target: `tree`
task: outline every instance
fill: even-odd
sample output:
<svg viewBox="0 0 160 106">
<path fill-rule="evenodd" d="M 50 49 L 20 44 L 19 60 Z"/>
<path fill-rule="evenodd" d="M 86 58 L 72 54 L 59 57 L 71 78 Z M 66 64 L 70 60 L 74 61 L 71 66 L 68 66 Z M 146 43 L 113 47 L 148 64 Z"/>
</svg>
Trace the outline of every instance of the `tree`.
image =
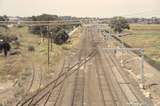
<svg viewBox="0 0 160 106">
<path fill-rule="evenodd" d="M 114 31 L 115 32 L 121 33 L 124 29 L 130 29 L 129 25 L 126 19 L 123 17 L 117 16 L 119 17 L 113 17 L 111 20 L 109 25 Z"/>
<path fill-rule="evenodd" d="M 36 21 L 54 21 L 58 19 L 58 16 L 56 15 L 43 14 L 38 16 L 33 16 L 32 15 L 31 20 Z"/>
<path fill-rule="evenodd" d="M 5 14 L 4 16 L 0 16 L 0 21 L 9 21 L 9 19 Z M 5 25 L 0 25 L 0 34 L 2 32 L 3 28 L 7 29 L 8 27 Z"/>
<path fill-rule="evenodd" d="M 43 14 L 41 15 L 29 17 L 28 16 L 28 20 L 37 21 L 53 21 L 58 20 L 58 16 L 56 15 Z M 30 27 L 30 31 L 35 34 L 41 34 L 41 31 L 44 36 L 48 35 L 47 34 L 46 26 L 41 25 L 43 26 L 32 26 Z"/>
<path fill-rule="evenodd" d="M 46 26 L 42 26 L 44 25 L 40 26 L 32 26 L 28 29 L 32 32 L 30 33 L 39 34 L 43 36 L 43 38 L 45 37 L 49 37 L 46 35 L 50 35 L 49 36 L 54 42 L 55 43 L 60 45 L 61 44 L 65 43 L 69 38 L 69 36 L 67 32 L 71 31 L 71 28 L 72 30 L 74 25 L 65 25 L 53 26 L 49 26 L 48 30 L 47 28 L 46 30 Z M 34 21 L 54 21 L 59 20 L 64 21 L 66 20 L 61 19 L 56 15 L 42 14 L 43 15 L 29 17 L 28 19 Z"/>
<path fill-rule="evenodd" d="M 57 44 L 62 44 L 66 42 L 68 40 L 69 36 L 63 28 L 62 30 L 58 31 L 54 39 L 54 42 Z"/>
<path fill-rule="evenodd" d="M 9 21 L 9 19 L 5 14 L 4 16 L 0 16 L 0 21 Z"/>
</svg>

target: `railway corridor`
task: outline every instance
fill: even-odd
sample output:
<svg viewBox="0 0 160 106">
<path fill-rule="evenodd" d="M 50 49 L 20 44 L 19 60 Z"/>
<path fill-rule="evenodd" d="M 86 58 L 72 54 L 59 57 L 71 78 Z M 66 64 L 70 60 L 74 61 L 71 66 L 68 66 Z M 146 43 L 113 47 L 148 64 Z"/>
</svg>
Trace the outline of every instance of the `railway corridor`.
<svg viewBox="0 0 160 106">
<path fill-rule="evenodd" d="M 37 105 L 38 106 L 152 106 L 151 101 L 145 98 L 137 87 L 134 86 L 132 81 L 123 70 L 119 63 L 114 54 L 107 50 L 102 49 L 106 47 L 102 39 L 101 31 L 98 30 L 96 25 L 91 26 L 84 26 L 79 47 L 79 49 L 75 55 L 65 63 L 64 67 L 55 82 L 54 82 L 47 86 L 36 95 L 32 95 L 26 99 L 25 99 L 17 106 L 29 106 L 27 105 L 33 106 Z M 49 94 L 45 92 L 50 92 Z"/>
</svg>

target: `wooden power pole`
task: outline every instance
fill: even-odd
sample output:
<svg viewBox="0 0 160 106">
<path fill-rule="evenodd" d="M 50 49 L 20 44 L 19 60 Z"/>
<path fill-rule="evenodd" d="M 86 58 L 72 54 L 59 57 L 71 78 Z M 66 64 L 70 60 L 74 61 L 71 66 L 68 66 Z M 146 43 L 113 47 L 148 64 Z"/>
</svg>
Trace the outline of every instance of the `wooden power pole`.
<svg viewBox="0 0 160 106">
<path fill-rule="evenodd" d="M 47 32 L 48 44 L 48 66 L 49 68 L 50 60 L 50 39 L 49 30 L 49 26 L 47 26 Z"/>
</svg>

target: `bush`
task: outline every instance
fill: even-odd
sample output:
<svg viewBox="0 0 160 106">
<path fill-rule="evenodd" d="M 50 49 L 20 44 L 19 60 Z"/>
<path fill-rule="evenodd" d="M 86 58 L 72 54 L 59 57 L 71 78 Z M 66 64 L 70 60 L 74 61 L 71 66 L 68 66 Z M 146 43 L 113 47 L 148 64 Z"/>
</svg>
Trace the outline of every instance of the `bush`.
<svg viewBox="0 0 160 106">
<path fill-rule="evenodd" d="M 65 31 L 66 30 L 62 30 L 57 33 L 55 38 L 54 41 L 56 44 L 62 44 L 66 42 L 68 40 L 69 36 Z"/>
<path fill-rule="evenodd" d="M 125 18 L 123 17 L 119 17 L 121 16 L 117 17 L 113 17 L 110 22 L 109 25 L 114 31 L 115 32 L 121 33 L 124 29 L 130 29 L 129 24 Z"/>
<path fill-rule="evenodd" d="M 34 46 L 30 45 L 32 46 L 28 46 L 28 51 L 32 52 L 36 51 L 35 50 Z"/>
</svg>

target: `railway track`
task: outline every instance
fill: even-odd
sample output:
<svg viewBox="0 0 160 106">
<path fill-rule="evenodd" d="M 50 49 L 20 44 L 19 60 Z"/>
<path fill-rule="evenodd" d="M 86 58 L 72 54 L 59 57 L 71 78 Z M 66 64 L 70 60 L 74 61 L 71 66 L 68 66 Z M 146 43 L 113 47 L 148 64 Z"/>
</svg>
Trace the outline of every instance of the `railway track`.
<svg viewBox="0 0 160 106">
<path fill-rule="evenodd" d="M 135 106 L 153 106 L 147 102 L 147 105 L 142 104 L 147 101 L 144 96 L 135 88 L 133 82 L 123 70 L 123 69 L 113 53 L 109 51 L 105 51 L 102 49 L 106 46 L 102 39 L 101 31 L 97 30 L 97 26 L 92 25 L 90 26 L 85 26 L 81 38 L 81 42 L 79 46 L 79 49 L 75 55 L 69 58 L 64 63 L 56 78 L 41 89 L 26 97 L 16 106 Z"/>
<path fill-rule="evenodd" d="M 97 77 L 99 84 L 99 88 L 101 92 L 103 103 L 104 106 L 121 106 L 125 106 L 124 104 L 122 105 L 122 102 L 124 102 L 125 103 L 124 101 L 121 101 L 119 97 L 118 98 L 118 94 L 115 87 L 115 83 L 113 83 L 113 79 L 110 77 L 112 77 L 110 72 L 109 72 L 111 67 L 113 67 L 109 65 L 108 62 L 104 61 L 107 59 L 104 56 L 104 54 L 102 54 L 100 48 L 102 46 L 97 44 L 96 47 L 98 53 L 97 54 L 95 58 L 96 69 Z M 94 36 L 94 38 L 92 38 L 92 41 L 96 43 L 97 42 L 96 40 L 101 38 L 96 38 L 101 36 Z M 99 35 L 99 32 L 97 31 L 94 32 L 98 35 Z"/>
<path fill-rule="evenodd" d="M 105 52 L 101 49 L 104 48 L 105 48 L 103 42 L 100 42 L 100 44 L 97 44 L 97 54 L 95 58 L 95 63 L 97 67 L 97 76 L 99 83 L 99 87 L 102 95 L 103 103 L 104 101 L 104 106 L 120 106 L 137 105 L 152 106 L 152 104 L 148 102 L 148 101 L 142 94 L 139 90 L 132 86 L 134 81 L 129 78 L 127 74 L 123 71 L 123 69 L 120 65 L 120 64 L 114 55 L 114 53 L 113 52 L 105 51 Z M 95 34 L 94 38 L 92 38 L 93 42 L 97 42 L 96 40 L 100 39 L 101 38 L 96 38 L 101 36 L 98 31 L 96 33 L 95 29 L 96 30 L 95 28 L 94 31 L 91 31 Z M 99 35 L 100 36 L 97 36 L 95 35 Z M 106 81 L 106 86 L 105 84 Z M 106 99 L 107 98 L 109 99 Z M 106 101 L 107 100 L 109 101 Z"/>
<path fill-rule="evenodd" d="M 63 72 L 63 68 L 57 78 L 45 86 L 45 87 L 38 91 L 34 94 L 26 99 L 22 101 L 17 105 L 20 106 L 29 105 L 29 106 L 41 104 L 43 103 L 44 105 L 45 106 L 45 105 L 48 101 L 51 95 L 52 95 L 52 91 L 54 90 L 65 81 L 66 77 L 68 77 L 78 70 L 80 67 L 88 61 L 89 61 L 90 58 L 94 55 L 95 55 L 95 52 L 94 51 L 92 52 L 84 59 L 83 59 L 74 65 L 70 67 L 65 71 L 67 72 Z"/>
<path fill-rule="evenodd" d="M 107 78 L 105 75 L 104 69 L 99 69 L 104 67 L 100 64 L 100 62 L 99 57 L 97 56 L 96 55 L 95 62 L 97 66 L 96 69 L 97 67 L 96 71 L 97 73 L 97 77 L 99 84 L 99 89 L 100 89 L 103 101 L 103 105 L 105 106 L 109 105 L 107 106 L 116 106 L 116 102 L 115 98 L 111 89 L 112 89 L 109 84 L 108 76 Z"/>
<path fill-rule="evenodd" d="M 76 75 L 75 82 L 74 93 L 73 97 L 72 104 L 71 106 L 81 106 L 86 105 L 85 94 L 86 79 L 85 75 L 87 70 L 87 66 L 88 62 L 82 66 L 79 70 Z M 82 40 L 83 42 L 81 46 L 81 52 L 79 57 L 82 58 L 86 58 L 90 51 L 94 51 L 93 45 L 90 39 L 89 32 L 90 29 L 88 29 L 86 28 L 83 32 L 83 36 L 82 34 L 83 39 Z"/>
<path fill-rule="evenodd" d="M 133 78 L 130 77 L 128 73 L 126 73 L 120 64 L 120 62 L 116 57 L 113 52 L 107 50 L 104 52 L 107 52 L 105 53 L 109 55 L 105 57 L 109 58 L 106 60 L 111 61 L 109 62 L 115 66 L 114 70 L 113 68 L 113 73 L 117 78 L 118 83 L 119 81 L 120 86 L 124 92 L 124 93 L 128 99 L 128 104 L 138 105 L 151 106 L 153 105 L 149 99 L 144 97 L 142 94 L 142 92 L 140 92 L 139 88 L 138 83 L 135 82 Z"/>
</svg>

